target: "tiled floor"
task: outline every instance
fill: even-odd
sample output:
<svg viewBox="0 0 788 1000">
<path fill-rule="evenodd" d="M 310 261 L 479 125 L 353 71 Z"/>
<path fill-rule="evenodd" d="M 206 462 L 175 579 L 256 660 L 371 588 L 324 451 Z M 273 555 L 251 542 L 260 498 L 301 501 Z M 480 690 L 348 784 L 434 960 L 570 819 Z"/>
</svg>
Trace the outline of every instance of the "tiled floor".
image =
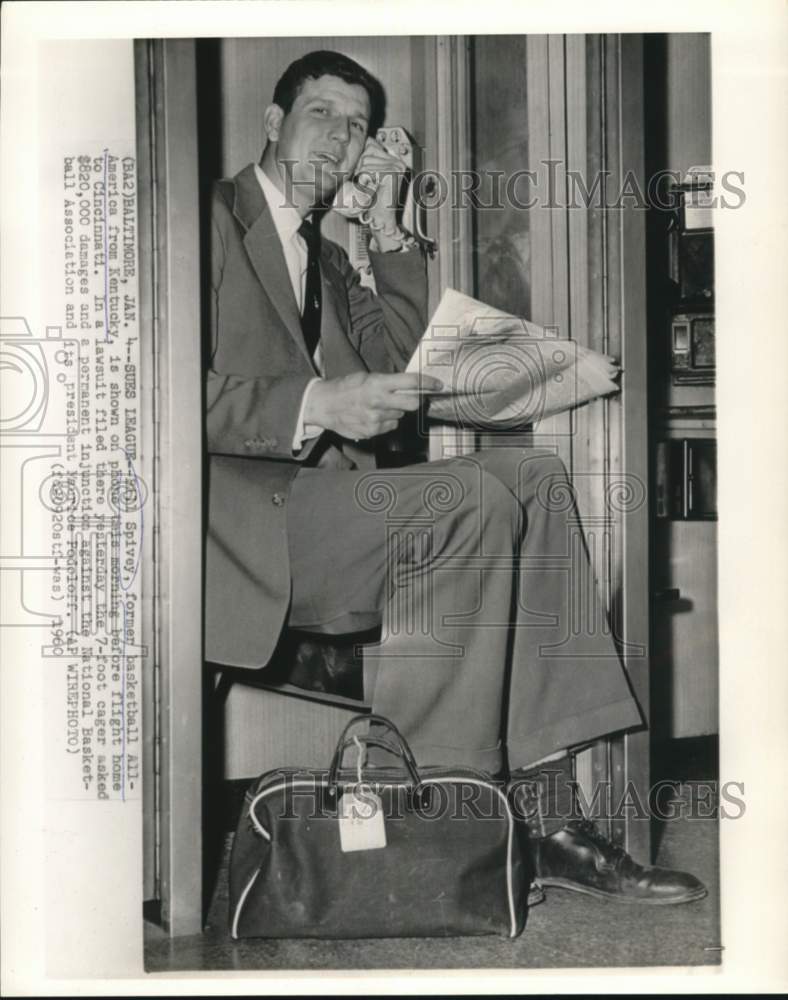
<svg viewBox="0 0 788 1000">
<path fill-rule="evenodd" d="M 690 871 L 705 882 L 710 894 L 699 902 L 673 907 L 649 907 L 617 904 L 562 890 L 549 890 L 546 901 L 531 910 L 525 931 L 518 939 L 476 938 L 339 941 L 289 940 L 255 940 L 231 941 L 227 933 L 227 892 L 225 875 L 222 871 L 203 935 L 169 941 L 157 927 L 146 925 L 146 970 L 151 971 L 214 970 L 383 969 L 440 969 L 521 968 L 716 964 L 720 961 L 718 827 L 715 819 L 677 819 L 666 823 L 660 842 L 658 864 Z"/>
</svg>

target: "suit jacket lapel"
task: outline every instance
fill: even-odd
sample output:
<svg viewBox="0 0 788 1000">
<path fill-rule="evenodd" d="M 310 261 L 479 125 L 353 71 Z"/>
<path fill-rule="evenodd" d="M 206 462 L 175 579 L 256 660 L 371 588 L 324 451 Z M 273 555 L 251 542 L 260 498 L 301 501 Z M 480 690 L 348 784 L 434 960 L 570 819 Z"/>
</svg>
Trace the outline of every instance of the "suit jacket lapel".
<svg viewBox="0 0 788 1000">
<path fill-rule="evenodd" d="M 243 242 L 257 277 L 313 371 L 314 363 L 308 352 L 304 341 L 299 310 L 293 291 L 282 247 L 264 195 L 255 174 L 254 165 L 249 165 L 234 178 L 235 186 L 234 214 L 245 231 Z M 347 328 L 349 318 L 339 304 L 345 294 L 344 281 L 324 252 L 320 261 L 322 294 L 321 347 L 325 377 L 333 377 L 355 371 L 367 371 L 366 367 L 350 343 Z"/>
<path fill-rule="evenodd" d="M 234 179 L 234 195 L 233 212 L 244 231 L 243 242 L 258 279 L 313 371 L 314 363 L 305 345 L 297 302 L 294 296 L 284 255 L 265 197 L 259 184 L 252 164 L 243 169 Z M 321 339 L 324 370 L 328 378 L 355 370 L 366 371 L 366 366 L 353 348 L 347 336 L 349 317 L 340 305 L 345 293 L 344 279 L 323 253 L 321 257 L 321 278 L 322 298 Z M 360 468 L 375 468 L 375 454 L 346 442 L 343 448 Z"/>
<path fill-rule="evenodd" d="M 254 166 L 249 165 L 235 177 L 235 195 L 234 214 L 245 230 L 243 241 L 251 263 L 262 286 L 311 367 L 313 363 L 304 341 L 298 307 L 293 291 L 281 244 L 263 193 L 255 175 Z"/>
</svg>

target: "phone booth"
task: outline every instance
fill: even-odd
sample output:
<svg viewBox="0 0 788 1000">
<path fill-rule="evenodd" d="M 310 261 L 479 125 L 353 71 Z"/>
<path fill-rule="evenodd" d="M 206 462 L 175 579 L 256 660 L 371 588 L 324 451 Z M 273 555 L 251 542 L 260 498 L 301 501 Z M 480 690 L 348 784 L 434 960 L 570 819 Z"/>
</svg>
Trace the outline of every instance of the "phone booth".
<svg viewBox="0 0 788 1000">
<path fill-rule="evenodd" d="M 359 61 L 382 81 L 389 101 L 381 142 L 393 145 L 410 164 L 413 189 L 407 219 L 435 251 L 428 255 L 431 312 L 448 286 L 528 318 L 562 337 L 620 358 L 627 372 L 622 393 L 524 429 L 506 442 L 553 449 L 572 473 L 597 584 L 604 596 L 612 630 L 642 709 L 649 706 L 647 436 L 646 424 L 645 218 L 635 208 L 604 212 L 593 198 L 578 200 L 577 177 L 600 176 L 612 192 L 630 175 L 643 177 L 642 37 L 638 35 L 539 36 L 245 38 L 136 42 L 142 203 L 141 252 L 156 262 L 143 291 L 151 367 L 161 402 L 157 450 L 157 593 L 166 595 L 157 624 L 156 662 L 146 688 L 146 898 L 160 902 L 164 926 L 172 936 L 198 932 L 203 921 L 202 762 L 219 751 L 203 745 L 200 569 L 203 479 L 198 453 L 201 406 L 199 327 L 205 316 L 206 201 L 212 182 L 258 160 L 264 144 L 263 113 L 280 73 L 292 60 L 313 49 L 336 49 Z M 649 736 L 639 732 L 603 742 L 580 755 L 577 775 L 582 787 L 600 779 L 646 791 L 649 783 Z M 435 424 L 423 448 L 432 460 L 495 444 L 495 434 Z M 259 737 L 269 710 L 229 695 L 230 741 L 221 751 L 244 763 L 243 730 Z M 334 212 L 325 229 L 363 269 L 368 235 L 359 222 Z M 292 739 L 308 731 L 312 746 L 335 739 L 346 713 L 316 705 Z M 622 816 L 607 831 L 644 860 L 650 853 L 649 822 Z M 182 467 L 182 442 L 189 441 L 189 467 Z M 510 189 L 495 190 L 495 178 L 504 177 Z"/>
</svg>

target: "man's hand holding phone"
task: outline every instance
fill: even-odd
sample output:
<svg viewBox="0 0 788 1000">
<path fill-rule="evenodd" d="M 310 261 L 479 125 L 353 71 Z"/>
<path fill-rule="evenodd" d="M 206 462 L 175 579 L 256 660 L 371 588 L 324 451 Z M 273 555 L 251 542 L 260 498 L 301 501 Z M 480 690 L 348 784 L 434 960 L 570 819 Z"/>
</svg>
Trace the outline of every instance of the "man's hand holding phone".
<svg viewBox="0 0 788 1000">
<path fill-rule="evenodd" d="M 401 180 L 408 167 L 401 158 L 385 149 L 376 139 L 369 137 L 356 167 L 353 184 L 357 188 L 355 202 L 367 211 L 379 249 L 384 252 L 399 249 L 402 242 L 385 235 L 386 232 L 394 232 L 396 228 L 396 219 Z"/>
<path fill-rule="evenodd" d="M 367 439 L 394 430 L 405 413 L 417 410 L 425 392 L 439 392 L 444 388 L 440 380 L 427 376 L 410 373 L 392 374 L 355 373 L 345 376 L 316 382 L 309 393 L 304 411 L 304 423 L 316 425 L 351 440 Z"/>
</svg>

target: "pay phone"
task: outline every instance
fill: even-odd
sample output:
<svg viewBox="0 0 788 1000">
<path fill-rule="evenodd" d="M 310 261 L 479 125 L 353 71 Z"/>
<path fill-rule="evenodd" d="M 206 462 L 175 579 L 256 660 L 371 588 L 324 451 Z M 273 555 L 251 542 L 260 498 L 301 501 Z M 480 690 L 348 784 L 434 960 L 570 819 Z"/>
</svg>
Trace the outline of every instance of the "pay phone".
<svg viewBox="0 0 788 1000">
<path fill-rule="evenodd" d="M 674 385 L 713 385 L 715 378 L 715 330 L 713 314 L 695 313 L 683 313 L 673 316 L 671 323 L 671 371 Z"/>
</svg>

